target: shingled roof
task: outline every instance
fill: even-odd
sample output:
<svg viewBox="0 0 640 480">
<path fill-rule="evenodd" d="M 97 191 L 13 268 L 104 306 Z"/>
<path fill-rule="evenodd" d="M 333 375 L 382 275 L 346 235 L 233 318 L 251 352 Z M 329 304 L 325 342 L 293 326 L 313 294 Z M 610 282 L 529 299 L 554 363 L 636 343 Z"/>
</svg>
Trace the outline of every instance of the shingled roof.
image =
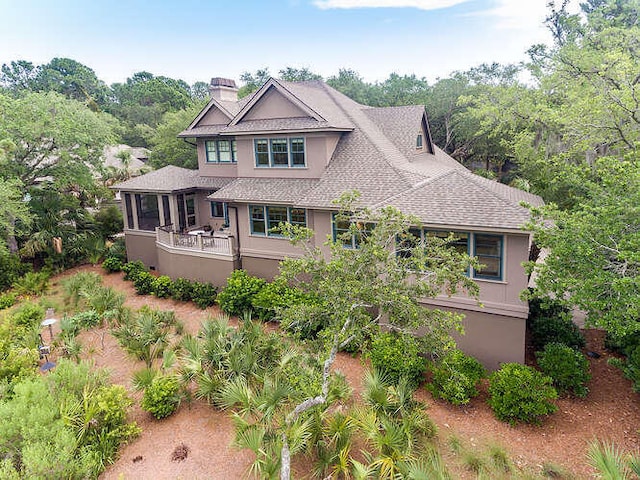
<svg viewBox="0 0 640 480">
<path fill-rule="evenodd" d="M 341 135 L 330 161 L 319 179 L 249 178 L 230 179 L 198 177 L 196 171 L 159 171 L 125 182 L 116 187 L 131 190 L 153 186 L 154 191 L 164 182 L 174 190 L 183 185 L 197 183 L 196 178 L 212 182 L 219 189 L 208 198 L 240 202 L 285 203 L 309 208 L 334 209 L 333 200 L 346 191 L 356 190 L 361 193 L 360 204 L 373 207 L 394 206 L 421 219 L 425 224 L 460 228 L 517 230 L 529 219 L 529 212 L 520 202 L 539 205 L 543 202 L 540 197 L 473 174 L 439 148 L 416 149 L 416 135 L 422 131 L 427 135 L 425 142 L 431 142 L 424 106 L 408 106 L 377 108 L 361 105 L 321 81 L 289 82 L 271 79 L 255 93 L 232 106 L 227 102 L 210 103 L 234 116 L 227 125 L 197 126 L 197 119 L 181 136 L 235 135 L 274 132 L 317 131 L 342 131 Z M 280 119 L 252 120 L 243 118 L 269 89 L 276 89 L 309 116 Z"/>
<path fill-rule="evenodd" d="M 138 192 L 146 192 L 169 193 L 173 192 L 197 189 L 218 189 L 232 182 L 234 178 L 218 177 L 208 177 L 200 176 L 198 170 L 192 170 L 170 165 L 141 176 L 136 177 L 115 185 L 111 189 Z"/>
</svg>

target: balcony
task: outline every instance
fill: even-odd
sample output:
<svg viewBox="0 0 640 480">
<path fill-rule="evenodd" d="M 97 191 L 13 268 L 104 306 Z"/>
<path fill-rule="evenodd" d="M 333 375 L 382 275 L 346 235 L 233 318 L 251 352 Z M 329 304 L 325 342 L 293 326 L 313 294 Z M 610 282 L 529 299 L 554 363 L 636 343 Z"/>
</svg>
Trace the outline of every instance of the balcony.
<svg viewBox="0 0 640 480">
<path fill-rule="evenodd" d="M 234 257 L 236 253 L 232 236 L 223 232 L 211 232 L 195 231 L 184 234 L 172 231 L 171 226 L 156 227 L 156 243 L 177 250 L 183 250 L 186 252 L 202 252 L 216 255 L 220 255 Z"/>
</svg>

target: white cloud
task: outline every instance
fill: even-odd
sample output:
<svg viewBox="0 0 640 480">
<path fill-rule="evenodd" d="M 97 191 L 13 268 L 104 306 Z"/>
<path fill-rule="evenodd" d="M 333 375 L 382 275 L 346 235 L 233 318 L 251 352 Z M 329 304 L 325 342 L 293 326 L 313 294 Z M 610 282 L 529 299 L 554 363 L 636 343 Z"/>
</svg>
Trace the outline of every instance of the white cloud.
<svg viewBox="0 0 640 480">
<path fill-rule="evenodd" d="M 546 0 L 523 1 L 521 0 L 496 0 L 494 7 L 478 14 L 494 17 L 496 20 L 495 27 L 505 29 L 519 29 L 524 28 L 528 29 L 534 26 L 539 27 L 547 16 L 548 9 Z"/>
<path fill-rule="evenodd" d="M 321 9 L 345 9 L 368 8 L 414 8 L 424 10 L 432 10 L 441 9 L 468 2 L 470 0 L 314 0 L 312 4 Z"/>
</svg>

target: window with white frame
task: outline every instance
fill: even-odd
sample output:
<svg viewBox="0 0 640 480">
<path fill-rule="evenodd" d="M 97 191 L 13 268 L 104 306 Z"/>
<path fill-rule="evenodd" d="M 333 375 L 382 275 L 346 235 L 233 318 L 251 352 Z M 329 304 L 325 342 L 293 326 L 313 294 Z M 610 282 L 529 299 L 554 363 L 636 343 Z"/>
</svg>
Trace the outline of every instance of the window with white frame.
<svg viewBox="0 0 640 480">
<path fill-rule="evenodd" d="M 254 139 L 254 145 L 255 163 L 256 167 L 291 168 L 298 168 L 306 166 L 305 142 L 304 138 L 300 137 L 287 138 L 283 137 L 282 138 Z"/>
<path fill-rule="evenodd" d="M 276 237 L 281 237 L 282 233 L 279 227 L 280 223 L 289 223 L 295 225 L 306 227 L 307 223 L 306 214 L 306 210 L 302 208 L 271 205 L 249 205 L 250 230 L 252 235 Z"/>
<path fill-rule="evenodd" d="M 231 139 L 211 140 L 205 141 L 206 159 L 206 163 L 237 163 L 237 152 L 236 141 Z"/>
</svg>

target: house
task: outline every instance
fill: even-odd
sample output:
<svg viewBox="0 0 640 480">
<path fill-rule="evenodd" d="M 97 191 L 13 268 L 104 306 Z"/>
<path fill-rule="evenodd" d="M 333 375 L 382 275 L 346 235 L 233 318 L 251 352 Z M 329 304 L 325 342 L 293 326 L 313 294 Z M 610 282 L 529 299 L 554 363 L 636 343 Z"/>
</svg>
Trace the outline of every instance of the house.
<svg viewBox="0 0 640 480">
<path fill-rule="evenodd" d="M 301 253 L 271 229 L 283 220 L 313 228 L 318 246 L 345 226 L 333 223 L 334 200 L 347 190 L 359 190 L 363 204 L 373 207 L 390 205 L 420 218 L 424 226 L 414 233 L 422 237 L 429 232 L 457 232 L 457 245 L 477 257 L 485 269 L 468 273 L 479 283 L 481 304 L 464 296 L 430 298 L 426 304 L 464 312 L 466 335 L 459 339 L 459 346 L 494 369 L 501 362 L 524 360 L 524 340 L 528 305 L 518 297 L 527 286 L 527 277 L 521 263 L 528 260 L 531 236 L 520 228 L 529 218 L 528 210 L 519 204 L 523 201 L 539 206 L 539 197 L 475 175 L 433 144 L 424 106 L 377 108 L 360 105 L 321 81 L 289 82 L 271 79 L 252 95 L 237 101 L 237 89 L 233 81 L 214 77 L 211 83 L 211 101 L 179 136 L 197 145 L 199 166 L 197 171 L 169 166 L 114 186 L 122 193 L 128 256 L 170 276 L 206 280 L 221 286 L 233 269 L 243 268 L 251 274 L 271 279 L 277 272 L 280 259 Z"/>
</svg>

